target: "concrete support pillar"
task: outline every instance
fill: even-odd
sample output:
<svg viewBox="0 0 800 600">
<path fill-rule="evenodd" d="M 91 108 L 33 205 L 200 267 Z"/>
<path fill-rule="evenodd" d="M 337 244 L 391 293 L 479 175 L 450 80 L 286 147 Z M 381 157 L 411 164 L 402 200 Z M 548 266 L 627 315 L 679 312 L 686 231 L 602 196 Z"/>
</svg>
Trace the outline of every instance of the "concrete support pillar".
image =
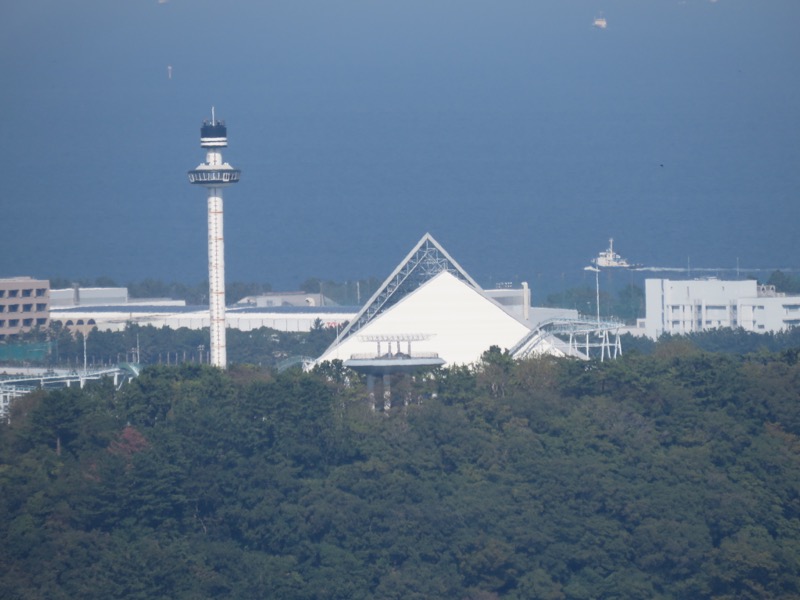
<svg viewBox="0 0 800 600">
<path fill-rule="evenodd" d="M 388 374 L 383 374 L 383 383 L 384 411 L 388 412 L 391 408 L 391 376 Z"/>
<path fill-rule="evenodd" d="M 375 409 L 376 411 L 375 393 L 374 394 L 375 378 L 373 374 L 367 374 L 367 388 L 371 409 L 374 413 Z"/>
</svg>

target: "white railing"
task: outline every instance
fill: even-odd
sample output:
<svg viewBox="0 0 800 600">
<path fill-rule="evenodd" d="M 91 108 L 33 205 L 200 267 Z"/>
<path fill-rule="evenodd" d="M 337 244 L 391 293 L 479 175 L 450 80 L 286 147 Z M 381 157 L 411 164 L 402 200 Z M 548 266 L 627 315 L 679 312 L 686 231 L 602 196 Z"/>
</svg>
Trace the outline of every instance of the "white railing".
<svg viewBox="0 0 800 600">
<path fill-rule="evenodd" d="M 413 352 L 409 354 L 400 352 L 402 353 L 386 354 L 380 355 L 376 353 L 362 353 L 352 354 L 350 357 L 351 360 L 392 360 L 417 359 L 440 358 L 437 352 Z"/>
</svg>

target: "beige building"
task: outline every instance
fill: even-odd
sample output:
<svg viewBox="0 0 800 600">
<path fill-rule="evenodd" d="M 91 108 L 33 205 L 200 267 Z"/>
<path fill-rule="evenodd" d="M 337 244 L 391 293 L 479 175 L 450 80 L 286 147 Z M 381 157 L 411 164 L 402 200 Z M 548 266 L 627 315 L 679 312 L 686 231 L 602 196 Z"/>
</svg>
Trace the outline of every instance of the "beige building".
<svg viewBox="0 0 800 600">
<path fill-rule="evenodd" d="M 20 334 L 31 330 L 36 327 L 46 328 L 49 324 L 49 281 L 34 279 L 30 277 L 17 277 L 13 278 L 0 279 L 0 341 L 13 340 Z"/>
</svg>

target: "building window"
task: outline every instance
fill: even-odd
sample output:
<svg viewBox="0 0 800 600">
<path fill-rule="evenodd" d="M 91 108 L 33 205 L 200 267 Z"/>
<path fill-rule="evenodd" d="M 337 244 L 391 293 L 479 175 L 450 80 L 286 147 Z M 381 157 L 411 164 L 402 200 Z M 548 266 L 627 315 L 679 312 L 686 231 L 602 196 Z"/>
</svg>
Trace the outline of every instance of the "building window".
<svg viewBox="0 0 800 600">
<path fill-rule="evenodd" d="M 19 312 L 19 305 L 17 304 L 11 304 L 13 305 L 8 305 L 8 308 L 9 312 Z"/>
<path fill-rule="evenodd" d="M 6 306 L 4 305 L 0 305 L 0 313 L 5 312 L 6 308 Z"/>
<path fill-rule="evenodd" d="M 5 325 L 6 321 L 4 319 L 0 319 L 0 328 L 5 327 Z"/>
<path fill-rule="evenodd" d="M 33 319 L 31 318 L 27 318 L 23 320 L 23 326 L 26 327 L 31 327 L 33 323 Z"/>
<path fill-rule="evenodd" d="M 10 319 L 9 322 L 9 327 L 18 327 L 19 325 L 19 319 Z"/>
<path fill-rule="evenodd" d="M 47 304 L 45 303 L 37 303 L 36 306 L 36 311 L 39 312 L 45 311 L 47 308 Z"/>
<path fill-rule="evenodd" d="M 6 290 L 1 290 L 0 288 L 0 298 L 2 298 L 6 296 Z"/>
<path fill-rule="evenodd" d="M 29 297 L 32 295 L 33 291 L 32 289 L 26 289 L 22 290 L 22 296 L 25 297 Z"/>
<path fill-rule="evenodd" d="M 46 292 L 46 288 L 37 288 L 36 293 L 36 297 L 41 297 L 45 296 Z"/>
<path fill-rule="evenodd" d="M 25 312 L 31 312 L 33 309 L 33 304 L 24 304 L 23 307 L 22 311 Z"/>
<path fill-rule="evenodd" d="M 45 326 L 47 323 L 47 318 L 37 318 L 36 321 L 36 325 L 39 326 Z"/>
</svg>

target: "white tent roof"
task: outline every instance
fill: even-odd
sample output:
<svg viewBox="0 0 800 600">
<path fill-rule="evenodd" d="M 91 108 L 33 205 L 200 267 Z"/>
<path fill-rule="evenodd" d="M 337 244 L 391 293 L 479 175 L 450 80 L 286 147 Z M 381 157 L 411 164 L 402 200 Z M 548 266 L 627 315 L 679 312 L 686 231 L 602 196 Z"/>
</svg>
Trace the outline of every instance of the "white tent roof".
<svg viewBox="0 0 800 600">
<path fill-rule="evenodd" d="M 376 337 L 395 338 L 416 334 L 422 339 L 412 342 L 412 352 L 435 352 L 449 364 L 469 364 L 479 360 L 483 352 L 493 345 L 504 349 L 513 347 L 530 330 L 527 326 L 506 312 L 496 303 L 484 295 L 480 289 L 473 286 L 473 282 L 458 277 L 446 269 L 437 274 L 361 327 L 358 332 L 340 340 L 319 357 L 318 362 L 335 359 L 346 360 L 357 354 L 376 354 L 377 346 Z M 402 350 L 406 352 L 406 342 L 401 342 Z M 385 341 L 382 349 L 387 349 Z"/>
</svg>

